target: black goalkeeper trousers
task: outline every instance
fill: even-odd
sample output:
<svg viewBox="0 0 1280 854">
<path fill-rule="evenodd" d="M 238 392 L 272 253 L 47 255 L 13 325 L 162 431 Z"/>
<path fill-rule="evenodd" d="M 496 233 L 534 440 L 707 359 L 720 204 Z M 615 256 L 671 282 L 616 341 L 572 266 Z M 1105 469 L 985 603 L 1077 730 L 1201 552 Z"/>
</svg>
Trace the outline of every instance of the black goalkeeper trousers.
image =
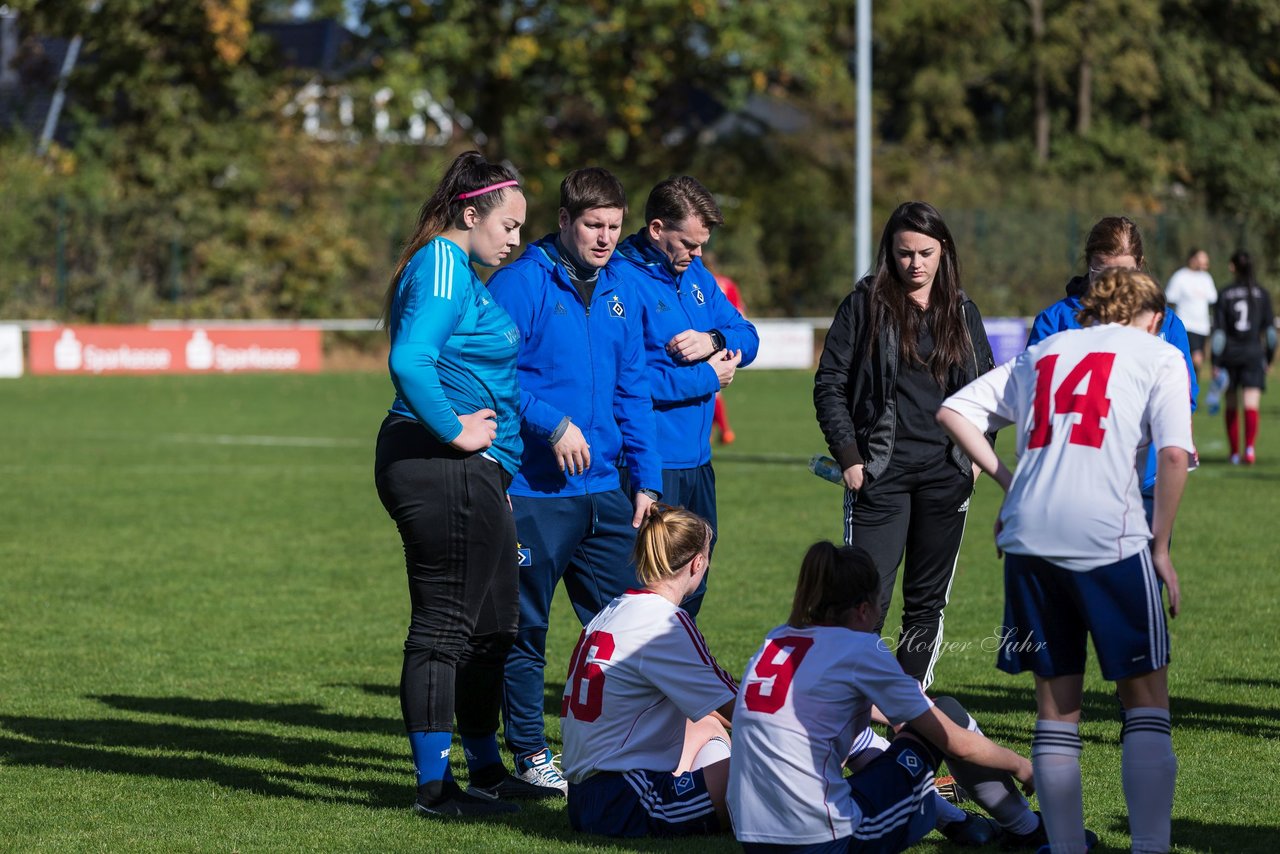
<svg viewBox="0 0 1280 854">
<path fill-rule="evenodd" d="M 479 454 L 466 454 L 434 440 L 417 420 L 391 415 L 383 423 L 377 442 L 375 481 L 379 497 L 398 528 L 404 546 L 411 610 L 400 683 L 401 706 L 406 731 L 452 731 L 455 717 L 459 734 L 470 736 L 490 735 L 498 730 L 504 664 L 515 635 L 518 618 L 518 577 L 515 527 L 506 492 L 512 477 L 497 463 Z"/>
<path fill-rule="evenodd" d="M 872 557 L 881 577 L 881 622 L 876 631 L 882 629 L 892 596 L 900 561 L 903 566 L 903 614 L 897 642 L 897 657 L 905 672 L 918 680 L 926 688 L 932 683 L 943 636 L 943 610 L 948 600 L 973 486 L 972 478 L 947 461 L 922 471 L 889 470 L 857 492 L 845 490 L 845 542 L 865 549 Z"/>
</svg>

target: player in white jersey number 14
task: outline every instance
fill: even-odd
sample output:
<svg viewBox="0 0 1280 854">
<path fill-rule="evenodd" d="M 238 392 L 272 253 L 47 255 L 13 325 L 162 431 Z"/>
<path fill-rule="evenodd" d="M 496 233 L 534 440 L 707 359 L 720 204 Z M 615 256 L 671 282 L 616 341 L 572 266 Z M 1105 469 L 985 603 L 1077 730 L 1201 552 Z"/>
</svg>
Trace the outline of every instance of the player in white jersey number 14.
<svg viewBox="0 0 1280 854">
<path fill-rule="evenodd" d="M 1081 300 L 1081 328 L 1052 335 L 944 401 L 937 419 L 959 444 L 1007 493 L 996 524 L 997 548 L 1005 553 L 1006 608 L 997 667 L 1011 674 L 1029 670 L 1035 674 L 1038 718 L 1031 751 L 1040 803 L 1054 853 L 1087 851 L 1083 814 L 1079 732 L 1087 638 L 1092 636 L 1103 677 L 1116 682 L 1126 718 L 1121 732 L 1123 779 L 1134 851 L 1168 851 L 1176 764 L 1172 748 L 1167 681 L 1168 634 L 1160 597 L 1167 590 L 1171 616 L 1181 610 L 1180 590 L 1168 547 L 1193 448 L 1186 365 L 1176 349 L 1156 337 L 1166 307 L 1164 294 L 1150 277 L 1138 271 L 1110 269 L 1097 277 Z M 982 434 L 1012 424 L 1017 428 L 1018 464 L 1011 473 Z M 1153 525 L 1147 526 L 1140 488 L 1150 446 L 1158 449 Z"/>
</svg>

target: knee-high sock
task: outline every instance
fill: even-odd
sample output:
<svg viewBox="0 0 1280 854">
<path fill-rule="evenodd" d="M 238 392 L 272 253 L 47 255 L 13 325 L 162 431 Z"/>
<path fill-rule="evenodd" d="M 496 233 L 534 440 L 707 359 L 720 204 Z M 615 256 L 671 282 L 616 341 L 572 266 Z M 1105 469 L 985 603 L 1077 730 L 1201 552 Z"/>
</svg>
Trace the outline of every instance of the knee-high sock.
<svg viewBox="0 0 1280 854">
<path fill-rule="evenodd" d="M 1046 830 L 1054 854 L 1084 854 L 1087 850 L 1084 828 L 1080 760 L 1082 745 L 1077 725 L 1065 722 L 1039 720 L 1036 724 L 1032 748 L 1032 761 L 1036 788 Z"/>
<path fill-rule="evenodd" d="M 1246 448 L 1252 448 L 1255 444 L 1258 428 L 1259 413 L 1257 409 L 1245 409 L 1245 429 L 1244 427 L 1245 438 L 1244 443 Z"/>
<path fill-rule="evenodd" d="M 1224 409 L 1224 416 L 1230 451 L 1232 455 L 1238 454 L 1240 446 L 1238 415 L 1238 409 L 1232 408 Z"/>
<path fill-rule="evenodd" d="M 439 782 L 449 777 L 449 755 L 452 736 L 451 732 L 409 732 L 408 736 L 419 786 L 434 782 Z"/>
<path fill-rule="evenodd" d="M 1168 710 L 1153 708 L 1134 708 L 1126 711 L 1122 734 L 1122 779 L 1128 810 L 1133 852 L 1168 852 L 1170 844 L 1171 819 L 1177 764 L 1172 748 L 1170 716 Z"/>
<path fill-rule="evenodd" d="M 1018 834 L 1030 833 L 1038 826 L 1039 820 L 1031 811 L 1012 777 L 1007 773 L 948 757 L 947 766 L 960 785 L 1004 828 Z M 935 701 L 935 706 L 958 725 L 981 735 L 981 728 L 956 699 L 944 695 Z"/>
</svg>

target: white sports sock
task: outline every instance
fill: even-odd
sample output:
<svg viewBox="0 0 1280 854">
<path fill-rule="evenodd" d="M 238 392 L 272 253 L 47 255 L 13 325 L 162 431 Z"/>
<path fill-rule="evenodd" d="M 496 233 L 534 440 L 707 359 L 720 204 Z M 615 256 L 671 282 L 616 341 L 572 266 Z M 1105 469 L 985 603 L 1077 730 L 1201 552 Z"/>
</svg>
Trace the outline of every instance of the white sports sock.
<svg viewBox="0 0 1280 854">
<path fill-rule="evenodd" d="M 855 738 L 849 755 L 846 759 L 845 766 L 850 773 L 856 773 L 891 747 L 891 742 L 868 727 Z"/>
<path fill-rule="evenodd" d="M 1084 827 L 1080 762 L 1082 747 L 1078 725 L 1059 721 L 1038 720 L 1035 727 L 1031 756 L 1036 788 L 1046 829 L 1054 854 L 1084 854 L 1087 850 Z"/>
<path fill-rule="evenodd" d="M 1133 852 L 1168 852 L 1170 844 L 1171 817 L 1177 768 L 1177 762 L 1172 749 L 1170 716 L 1167 710 L 1155 708 L 1134 708 L 1126 711 L 1122 734 L 1122 779 L 1128 810 Z"/>
<path fill-rule="evenodd" d="M 730 758 L 730 745 L 724 738 L 717 736 L 712 738 L 697 751 L 691 763 L 691 769 L 696 770 Z"/>
</svg>

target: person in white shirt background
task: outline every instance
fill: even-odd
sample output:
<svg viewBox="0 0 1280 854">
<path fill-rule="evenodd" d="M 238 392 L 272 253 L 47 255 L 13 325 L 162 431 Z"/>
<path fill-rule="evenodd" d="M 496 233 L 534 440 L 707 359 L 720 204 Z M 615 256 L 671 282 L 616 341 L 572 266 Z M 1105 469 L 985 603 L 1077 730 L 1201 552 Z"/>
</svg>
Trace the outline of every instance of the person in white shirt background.
<svg viewBox="0 0 1280 854">
<path fill-rule="evenodd" d="M 1218 296 L 1214 280 L 1209 270 L 1210 258 L 1204 249 L 1194 248 L 1189 251 L 1185 266 L 1174 272 L 1167 282 L 1165 290 L 1166 299 L 1186 329 L 1193 362 L 1198 374 L 1205 357 L 1206 345 L 1212 330 L 1211 319 L 1211 306 L 1216 303 Z"/>
</svg>

